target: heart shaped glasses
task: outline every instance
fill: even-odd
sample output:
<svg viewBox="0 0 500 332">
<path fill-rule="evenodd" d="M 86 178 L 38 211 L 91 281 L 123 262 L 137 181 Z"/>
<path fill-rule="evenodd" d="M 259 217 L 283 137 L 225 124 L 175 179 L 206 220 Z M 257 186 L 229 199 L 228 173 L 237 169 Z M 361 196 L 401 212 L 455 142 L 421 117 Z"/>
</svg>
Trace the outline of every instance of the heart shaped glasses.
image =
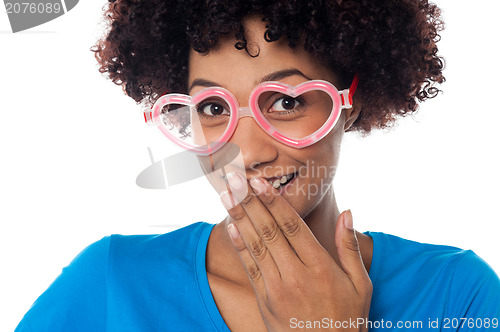
<svg viewBox="0 0 500 332">
<path fill-rule="evenodd" d="M 326 136 L 335 126 L 343 109 L 352 107 L 352 98 L 358 84 L 358 79 L 356 74 L 349 89 L 338 91 L 336 87 L 327 81 L 319 80 L 310 80 L 295 86 L 273 81 L 262 83 L 256 86 L 250 95 L 248 107 L 239 107 L 237 100 L 231 92 L 221 87 L 208 87 L 191 96 L 182 94 L 168 94 L 159 98 L 150 110 L 144 112 L 145 122 L 150 125 L 158 126 L 165 136 L 181 147 L 201 155 L 209 155 L 220 149 L 231 137 L 235 131 L 240 117 L 252 117 L 265 132 L 278 141 L 288 146 L 302 148 L 312 145 Z"/>
</svg>

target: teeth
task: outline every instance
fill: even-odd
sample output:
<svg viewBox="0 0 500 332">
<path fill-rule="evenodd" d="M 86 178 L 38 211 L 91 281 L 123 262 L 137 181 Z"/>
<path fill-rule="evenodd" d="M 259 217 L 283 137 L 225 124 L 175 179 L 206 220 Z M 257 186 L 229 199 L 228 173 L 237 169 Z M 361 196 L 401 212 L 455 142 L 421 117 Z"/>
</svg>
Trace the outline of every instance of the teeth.
<svg viewBox="0 0 500 332">
<path fill-rule="evenodd" d="M 288 175 L 283 175 L 281 178 L 273 180 L 268 180 L 268 181 L 274 188 L 278 189 L 281 185 L 285 183 L 294 177 L 294 175 L 293 173 Z"/>
</svg>

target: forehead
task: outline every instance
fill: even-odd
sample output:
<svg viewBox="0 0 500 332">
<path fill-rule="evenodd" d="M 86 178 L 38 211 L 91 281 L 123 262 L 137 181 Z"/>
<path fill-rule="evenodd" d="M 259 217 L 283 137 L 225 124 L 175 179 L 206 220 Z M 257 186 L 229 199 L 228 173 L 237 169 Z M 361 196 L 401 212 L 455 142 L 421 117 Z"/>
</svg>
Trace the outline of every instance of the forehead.
<svg viewBox="0 0 500 332">
<path fill-rule="evenodd" d="M 191 49 L 189 59 L 189 68 L 188 87 L 196 79 L 202 79 L 214 82 L 230 90 L 236 95 L 246 95 L 266 76 L 273 72 L 291 69 L 297 69 L 311 79 L 320 79 L 329 81 L 338 86 L 338 79 L 332 70 L 323 66 L 300 45 L 294 50 L 289 47 L 285 38 L 272 42 L 264 41 L 265 24 L 257 18 L 245 21 L 246 36 L 248 52 L 236 49 L 234 46 L 237 41 L 234 37 L 223 38 L 208 54 L 201 54 Z M 297 84 L 304 81 L 304 77 L 290 77 L 282 80 L 291 84 Z M 193 87 L 193 94 L 201 87 Z"/>
</svg>

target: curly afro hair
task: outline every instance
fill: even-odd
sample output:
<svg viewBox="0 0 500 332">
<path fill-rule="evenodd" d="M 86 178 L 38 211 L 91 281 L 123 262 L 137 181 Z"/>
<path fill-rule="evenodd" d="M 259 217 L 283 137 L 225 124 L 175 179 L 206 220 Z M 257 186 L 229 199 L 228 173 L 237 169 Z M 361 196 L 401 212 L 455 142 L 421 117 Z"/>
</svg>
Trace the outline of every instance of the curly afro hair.
<svg viewBox="0 0 500 332">
<path fill-rule="evenodd" d="M 436 96 L 440 90 L 433 85 L 446 81 L 442 73 L 445 61 L 439 56 L 436 44 L 440 38 L 439 32 L 444 28 L 439 7 L 425 0 L 284 0 L 280 1 L 262 0 L 110 0 L 104 9 L 107 28 L 104 35 L 91 49 L 100 65 L 99 71 L 106 74 L 115 84 L 122 85 L 125 93 L 137 102 L 151 106 L 157 98 L 167 92 L 185 93 L 187 89 L 188 55 L 191 48 L 200 53 L 207 53 L 225 36 L 236 36 L 235 48 L 247 51 L 243 20 L 251 14 L 260 15 L 266 24 L 265 41 L 272 42 L 286 36 L 290 48 L 303 47 L 313 56 L 340 75 L 344 82 L 348 82 L 356 72 L 360 80 L 356 95 L 362 100 L 363 108 L 358 118 L 349 129 L 367 136 L 373 128 L 390 128 L 397 117 L 413 113 L 419 108 L 417 103 Z"/>
</svg>

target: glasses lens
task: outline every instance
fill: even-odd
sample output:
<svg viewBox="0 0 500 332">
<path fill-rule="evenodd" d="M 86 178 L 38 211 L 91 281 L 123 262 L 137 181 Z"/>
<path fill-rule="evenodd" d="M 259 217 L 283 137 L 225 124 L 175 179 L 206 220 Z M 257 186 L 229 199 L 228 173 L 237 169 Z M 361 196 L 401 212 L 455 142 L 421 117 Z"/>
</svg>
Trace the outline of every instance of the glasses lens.
<svg viewBox="0 0 500 332">
<path fill-rule="evenodd" d="M 217 97 L 210 97 L 200 102 L 194 106 L 189 106 L 181 104 L 170 104 L 163 107 L 162 114 L 162 120 L 165 126 L 173 136 L 193 146 L 203 146 L 218 142 L 228 126 L 230 115 L 230 109 L 224 99 Z"/>
<path fill-rule="evenodd" d="M 302 139 L 314 133 L 323 126 L 331 114 L 333 109 L 333 104 L 332 99 L 327 92 L 319 90 L 313 90 L 304 93 L 297 97 L 293 97 L 277 92 L 266 92 L 260 95 L 258 101 L 260 110 L 269 123 L 275 127 L 280 133 L 290 138 Z"/>
</svg>

